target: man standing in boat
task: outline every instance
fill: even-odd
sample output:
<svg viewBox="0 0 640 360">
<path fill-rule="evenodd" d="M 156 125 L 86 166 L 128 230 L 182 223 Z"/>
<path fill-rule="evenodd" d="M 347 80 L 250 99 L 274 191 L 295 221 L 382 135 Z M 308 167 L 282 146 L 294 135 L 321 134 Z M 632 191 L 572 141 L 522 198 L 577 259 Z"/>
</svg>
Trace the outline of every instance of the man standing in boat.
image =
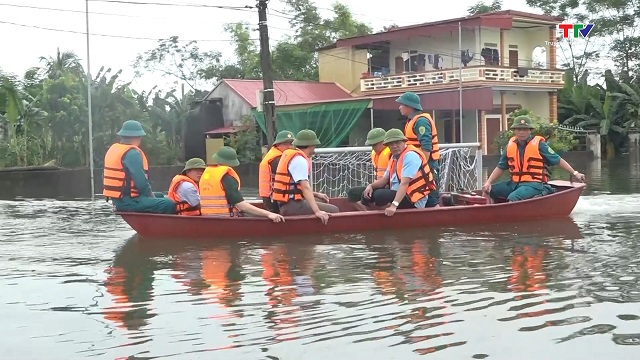
<svg viewBox="0 0 640 360">
<path fill-rule="evenodd" d="M 527 116 L 518 116 L 510 128 L 516 133 L 509 141 L 496 167 L 490 175 L 483 187 L 483 192 L 493 199 L 505 199 L 510 202 L 528 199 L 549 194 L 555 191 L 551 186 L 547 184 L 550 175 L 549 167 L 557 165 L 579 181 L 584 182 L 586 176 L 576 170 L 549 147 L 544 137 L 532 135 L 532 120 Z M 510 180 L 493 184 L 508 169 L 510 173 Z"/>
<path fill-rule="evenodd" d="M 199 181 L 201 204 L 201 209 L 202 215 L 226 216 L 232 217 L 235 216 L 244 216 L 244 213 L 260 217 L 266 217 L 277 223 L 285 220 L 282 216 L 254 206 L 245 200 L 240 191 L 241 183 L 239 176 L 233 168 L 240 165 L 235 149 L 223 145 L 213 157 L 212 165 L 207 167 Z"/>
<path fill-rule="evenodd" d="M 379 179 L 383 177 L 388 166 L 391 156 L 390 150 L 383 142 L 385 138 L 386 132 L 383 128 L 375 128 L 369 131 L 365 145 L 368 145 L 372 147 L 371 158 L 375 173 L 375 180 Z M 362 204 L 361 200 L 365 187 L 363 186 L 350 188 L 347 192 L 347 196 L 349 201 L 353 202 L 356 208 L 361 211 L 366 211 L 369 209 Z"/>
<path fill-rule="evenodd" d="M 265 155 L 259 165 L 259 196 L 262 198 L 265 209 L 275 213 L 279 213 L 279 207 L 277 202 L 272 201 L 271 197 L 273 189 L 273 182 L 278 164 L 283 152 L 288 149 L 292 148 L 292 142 L 296 139 L 291 131 L 280 131 L 277 135 L 272 147 Z"/>
<path fill-rule="evenodd" d="M 103 180 L 103 194 L 107 200 L 111 200 L 117 211 L 128 212 L 139 212 L 169 214 L 176 214 L 176 205 L 171 199 L 163 197 L 161 193 L 153 193 L 148 178 L 149 167 L 147 159 L 144 153 L 139 147 L 142 141 L 142 137 L 146 135 L 140 123 L 134 120 L 128 120 L 123 123 L 121 130 L 117 134 L 121 138 L 120 142 L 112 145 L 105 154 Z"/>
<path fill-rule="evenodd" d="M 388 146 L 392 154 L 390 163 L 383 177 L 368 185 L 363 193 L 362 204 L 366 206 L 373 202 L 377 206 L 389 205 L 385 210 L 386 216 L 393 216 L 397 209 L 408 209 L 433 207 L 438 205 L 438 199 L 429 196 L 430 192 L 435 191 L 436 187 L 433 174 L 430 169 L 428 159 L 422 151 L 411 145 L 407 145 L 407 139 L 400 129 L 390 129 L 386 134 L 384 144 Z M 389 189 L 385 188 L 389 184 Z"/>
<path fill-rule="evenodd" d="M 400 104 L 399 110 L 402 116 L 406 117 L 408 121 L 405 125 L 404 134 L 407 139 L 407 145 L 411 145 L 421 150 L 429 161 L 430 168 L 433 173 L 434 180 L 437 186 L 436 190 L 430 193 L 431 197 L 439 201 L 439 191 L 438 193 L 440 167 L 439 163 L 440 157 L 438 136 L 436 125 L 430 114 L 423 111 L 420 98 L 418 95 L 412 92 L 405 92 L 395 101 Z"/>
<path fill-rule="evenodd" d="M 186 162 L 185 166 L 182 172 L 174 177 L 169 187 L 168 196 L 176 205 L 178 215 L 189 216 L 197 216 L 201 215 L 200 206 L 199 181 L 203 173 L 207 166 L 204 160 L 197 158 L 192 158 Z"/>
<path fill-rule="evenodd" d="M 328 223 L 330 213 L 340 212 L 337 206 L 328 203 L 329 199 L 325 194 L 314 192 L 310 183 L 310 176 L 312 169 L 310 157 L 314 154 L 316 146 L 321 144 L 314 131 L 306 129 L 298 133 L 293 143 L 297 149 L 289 149 L 284 152 L 279 162 L 274 179 L 274 185 L 272 197 L 273 201 L 279 202 L 280 212 L 284 216 L 301 215 L 316 215 L 324 224 Z"/>
</svg>

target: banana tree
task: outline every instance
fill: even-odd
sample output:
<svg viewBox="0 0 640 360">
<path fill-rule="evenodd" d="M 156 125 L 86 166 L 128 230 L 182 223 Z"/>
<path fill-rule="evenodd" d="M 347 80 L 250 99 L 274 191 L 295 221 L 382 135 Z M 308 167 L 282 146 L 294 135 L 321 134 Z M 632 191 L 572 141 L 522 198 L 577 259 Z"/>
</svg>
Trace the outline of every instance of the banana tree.
<svg viewBox="0 0 640 360">
<path fill-rule="evenodd" d="M 620 102 L 621 110 L 623 106 L 627 116 L 623 124 L 625 129 L 637 128 L 640 123 L 640 89 L 635 89 L 624 83 L 620 83 L 620 92 L 611 94 L 612 97 L 617 98 Z"/>
<path fill-rule="evenodd" d="M 592 97 L 588 100 L 595 111 L 589 114 L 577 114 L 566 120 L 570 124 L 574 123 L 576 126 L 584 128 L 597 128 L 600 134 L 606 138 L 606 146 L 607 158 L 611 158 L 615 157 L 615 153 L 614 138 L 626 135 L 627 130 L 623 127 L 619 125 L 624 118 L 624 112 L 619 111 L 620 102 L 608 92 L 606 92 L 604 101 L 600 102 L 598 98 Z"/>
</svg>

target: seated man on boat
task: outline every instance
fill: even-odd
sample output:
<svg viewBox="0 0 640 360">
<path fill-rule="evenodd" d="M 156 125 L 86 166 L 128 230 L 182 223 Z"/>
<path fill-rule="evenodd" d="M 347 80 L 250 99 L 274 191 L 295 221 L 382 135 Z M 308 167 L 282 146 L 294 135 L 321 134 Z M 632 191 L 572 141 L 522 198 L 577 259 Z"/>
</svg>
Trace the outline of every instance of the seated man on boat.
<svg viewBox="0 0 640 360">
<path fill-rule="evenodd" d="M 300 131 L 293 142 L 296 149 L 289 149 L 284 151 L 278 165 L 274 180 L 274 185 L 272 197 L 273 201 L 279 202 L 280 212 L 284 216 L 299 215 L 316 215 L 324 224 L 328 223 L 330 213 L 339 213 L 339 208 L 328 203 L 329 199 L 327 195 L 313 191 L 309 180 L 312 169 L 310 157 L 314 154 L 316 146 L 321 145 L 314 131 L 306 129 Z"/>
<path fill-rule="evenodd" d="M 383 128 L 375 128 L 369 131 L 365 145 L 368 145 L 372 146 L 371 157 L 375 173 L 376 180 L 382 178 L 384 175 L 388 166 L 391 156 L 390 150 L 383 142 L 385 138 L 386 132 Z M 359 210 L 363 211 L 367 211 L 369 207 L 373 208 L 374 204 L 369 202 L 368 207 L 364 206 L 361 201 L 362 195 L 366 187 L 364 186 L 350 188 L 347 192 L 347 196 L 349 201 L 353 202 L 355 207 Z"/>
<path fill-rule="evenodd" d="M 245 213 L 259 217 L 266 217 L 277 223 L 285 220 L 282 216 L 254 206 L 245 200 L 240 192 L 241 182 L 239 176 L 233 168 L 239 165 L 236 151 L 232 148 L 227 146 L 222 146 L 213 157 L 212 164 L 205 169 L 199 182 L 201 203 L 201 209 L 202 215 L 228 216 L 245 216 Z"/>
<path fill-rule="evenodd" d="M 382 177 L 366 187 L 361 202 L 366 206 L 371 203 L 380 206 L 390 205 L 385 209 L 386 216 L 392 216 L 398 208 L 403 209 L 434 207 L 438 205 L 438 199 L 428 195 L 437 188 L 432 171 L 429 166 L 429 160 L 421 150 L 411 145 L 407 145 L 407 139 L 400 129 L 390 129 L 386 134 L 383 143 L 388 146 L 392 154 L 389 166 Z"/>
<path fill-rule="evenodd" d="M 117 134 L 121 138 L 120 142 L 112 145 L 105 154 L 103 180 L 103 194 L 107 200 L 111 200 L 117 211 L 128 212 L 139 212 L 169 214 L 176 214 L 176 204 L 170 199 L 165 197 L 160 193 L 153 193 L 148 178 L 149 167 L 147 159 L 144 153 L 139 147 L 142 137 L 146 135 L 140 123 L 134 120 L 128 120 L 123 123 L 121 130 Z"/>
<path fill-rule="evenodd" d="M 176 203 L 176 211 L 178 215 L 191 216 L 197 216 L 201 215 L 200 205 L 199 182 L 202 175 L 207 166 L 204 160 L 198 158 L 194 158 L 187 161 L 182 172 L 174 177 L 169 187 L 168 197 Z"/>
<path fill-rule="evenodd" d="M 272 201 L 271 197 L 273 189 L 273 182 L 278 164 L 283 152 L 288 149 L 292 148 L 292 142 L 296 139 L 291 131 L 280 131 L 277 135 L 272 147 L 265 155 L 259 165 L 259 194 L 263 201 L 265 209 L 275 213 L 279 213 L 279 207 L 277 202 Z"/>
<path fill-rule="evenodd" d="M 569 173 L 580 182 L 584 182 L 585 175 L 575 170 L 563 159 L 550 148 L 543 136 L 535 136 L 531 133 L 533 128 L 531 119 L 527 116 L 520 116 L 515 119 L 514 123 L 510 128 L 516 133 L 509 141 L 496 167 L 490 175 L 483 187 L 482 191 L 493 199 L 505 199 L 510 202 L 529 199 L 538 196 L 546 195 L 555 192 L 554 188 L 547 184 L 550 175 L 549 167 L 556 165 Z M 502 175 L 505 170 L 509 170 L 511 176 L 508 181 L 492 184 Z"/>
</svg>

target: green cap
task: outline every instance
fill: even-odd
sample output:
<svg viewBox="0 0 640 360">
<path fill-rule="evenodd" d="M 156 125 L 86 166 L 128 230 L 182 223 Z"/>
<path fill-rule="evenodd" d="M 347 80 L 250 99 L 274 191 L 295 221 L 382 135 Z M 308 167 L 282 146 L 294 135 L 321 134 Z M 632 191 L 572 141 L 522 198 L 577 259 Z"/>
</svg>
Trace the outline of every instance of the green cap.
<svg viewBox="0 0 640 360">
<path fill-rule="evenodd" d="M 532 125 L 532 121 L 530 117 L 525 115 L 521 115 L 521 116 L 516 117 L 510 129 L 534 129 L 536 128 Z"/>
<path fill-rule="evenodd" d="M 232 167 L 238 166 L 241 163 L 239 163 L 236 151 L 232 147 L 224 146 L 219 149 L 217 153 L 213 155 L 212 159 L 214 165 L 224 165 Z"/>
<path fill-rule="evenodd" d="M 307 129 L 300 131 L 297 135 L 295 140 L 293 142 L 293 146 L 316 146 L 321 144 L 317 137 L 316 133 L 314 131 Z"/>
<path fill-rule="evenodd" d="M 407 139 L 404 134 L 400 129 L 396 129 L 394 128 L 386 132 L 383 144 L 387 145 L 386 144 L 397 141 L 406 141 Z"/>
<path fill-rule="evenodd" d="M 292 132 L 284 130 L 278 133 L 273 144 L 275 145 L 287 142 L 293 142 L 295 139 L 294 135 Z"/>
<path fill-rule="evenodd" d="M 142 125 L 138 121 L 134 120 L 128 120 L 123 123 L 121 130 L 117 134 L 118 136 L 125 137 L 141 137 L 146 135 L 145 130 L 144 132 Z"/>
<path fill-rule="evenodd" d="M 386 133 L 384 129 L 380 128 L 373 128 L 373 129 L 369 131 L 367 135 L 367 139 L 365 143 L 365 145 L 372 145 L 380 143 L 384 141 Z"/>
<path fill-rule="evenodd" d="M 416 94 L 412 92 L 406 92 L 400 96 L 400 97 L 395 101 L 403 105 L 410 107 L 419 111 L 423 110 L 421 103 L 420 97 Z"/>
<path fill-rule="evenodd" d="M 188 170 L 197 169 L 206 169 L 207 165 L 206 165 L 205 161 L 199 158 L 192 158 L 185 163 L 185 166 L 182 172 L 183 174 L 187 172 Z"/>
</svg>

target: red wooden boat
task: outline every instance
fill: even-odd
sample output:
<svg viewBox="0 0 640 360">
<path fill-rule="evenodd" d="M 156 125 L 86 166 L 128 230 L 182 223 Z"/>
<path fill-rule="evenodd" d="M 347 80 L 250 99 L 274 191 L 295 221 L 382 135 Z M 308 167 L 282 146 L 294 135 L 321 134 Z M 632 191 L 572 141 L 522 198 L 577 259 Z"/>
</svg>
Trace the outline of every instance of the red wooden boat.
<svg viewBox="0 0 640 360">
<path fill-rule="evenodd" d="M 201 238 L 205 239 L 296 236 L 296 235 L 365 232 L 369 231 L 437 227 L 448 227 L 472 224 L 517 222 L 533 220 L 542 220 L 569 216 L 576 204 L 586 185 L 581 183 L 572 183 L 565 181 L 553 181 L 549 183 L 557 190 L 553 194 L 517 202 L 480 205 L 474 203 L 477 197 L 469 196 L 461 203 L 468 203 L 472 205 L 458 205 L 462 201 L 457 201 L 451 206 L 442 206 L 434 208 L 398 210 L 394 216 L 388 217 L 381 211 L 360 212 L 355 210 L 352 204 L 345 198 L 335 198 L 330 201 L 341 209 L 340 213 L 332 214 L 328 224 L 324 225 L 314 216 L 296 216 L 286 217 L 286 223 L 274 223 L 265 218 L 241 217 L 236 218 L 203 216 L 197 217 L 140 213 L 116 212 L 143 238 Z"/>
</svg>

